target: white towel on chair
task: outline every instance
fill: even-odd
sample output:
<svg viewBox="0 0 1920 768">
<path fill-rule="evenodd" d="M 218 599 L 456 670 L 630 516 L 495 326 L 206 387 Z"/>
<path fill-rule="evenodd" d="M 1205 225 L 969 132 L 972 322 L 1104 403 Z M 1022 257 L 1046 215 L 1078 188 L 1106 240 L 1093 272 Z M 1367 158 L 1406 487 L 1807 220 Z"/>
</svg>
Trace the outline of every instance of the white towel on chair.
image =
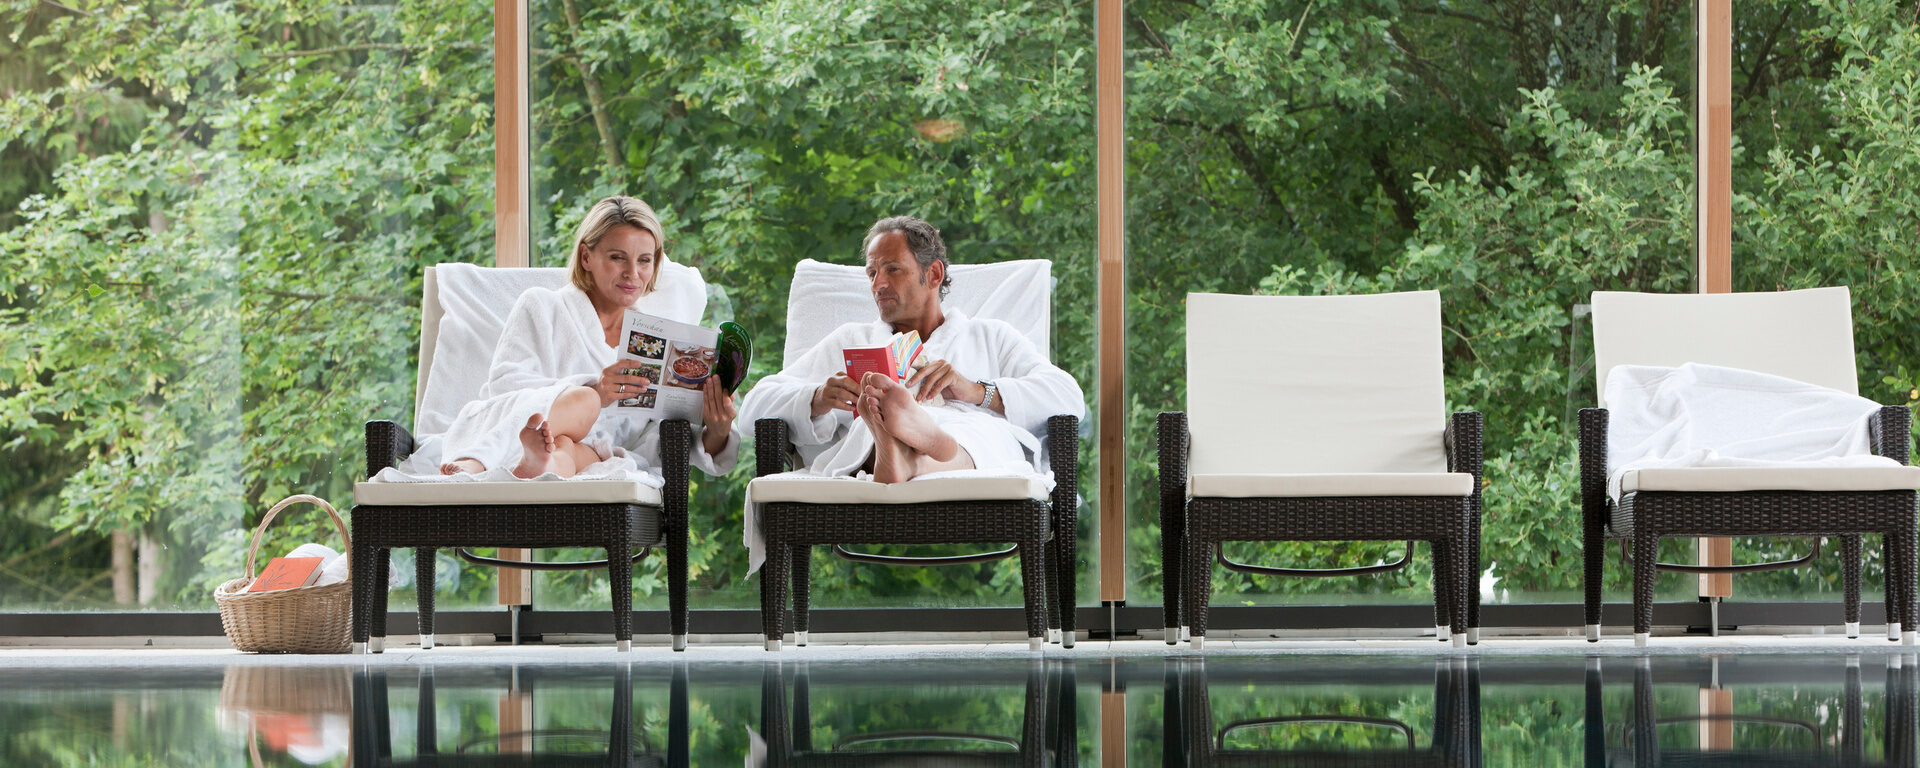
<svg viewBox="0 0 1920 768">
<path fill-rule="evenodd" d="M 1853 394 L 1754 371 L 1691 363 L 1676 367 L 1622 365 L 1614 368 L 1607 376 L 1609 495 L 1618 500 L 1624 472 L 1651 468 L 1734 467 L 1862 467 L 1899 466 L 1895 460 L 1872 454 L 1866 422 L 1880 404 Z"/>
</svg>

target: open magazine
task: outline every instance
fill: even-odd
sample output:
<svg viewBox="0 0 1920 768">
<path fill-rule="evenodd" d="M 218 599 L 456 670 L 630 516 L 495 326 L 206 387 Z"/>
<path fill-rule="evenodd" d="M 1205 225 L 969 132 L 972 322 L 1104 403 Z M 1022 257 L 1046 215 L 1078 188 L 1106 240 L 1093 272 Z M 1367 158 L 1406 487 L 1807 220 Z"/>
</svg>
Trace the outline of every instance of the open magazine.
<svg viewBox="0 0 1920 768">
<path fill-rule="evenodd" d="M 624 341 L 619 350 L 619 358 L 635 362 L 630 372 L 648 379 L 652 385 L 646 390 L 614 404 L 619 413 L 661 420 L 680 418 L 695 424 L 703 424 L 703 387 L 707 379 L 715 374 L 719 356 L 720 331 L 661 318 L 635 310 L 627 310 L 622 331 Z"/>
</svg>

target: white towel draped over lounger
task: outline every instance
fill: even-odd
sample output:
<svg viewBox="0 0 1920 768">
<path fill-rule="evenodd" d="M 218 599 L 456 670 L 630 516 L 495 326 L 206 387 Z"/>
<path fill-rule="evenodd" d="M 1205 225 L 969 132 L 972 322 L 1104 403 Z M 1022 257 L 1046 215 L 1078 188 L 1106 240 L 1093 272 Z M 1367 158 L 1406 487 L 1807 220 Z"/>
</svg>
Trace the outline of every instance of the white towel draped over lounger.
<svg viewBox="0 0 1920 768">
<path fill-rule="evenodd" d="M 1604 400 L 1609 410 L 1608 441 L 1609 494 L 1617 501 L 1628 473 L 1673 468 L 1747 468 L 1758 469 L 1839 468 L 1901 468 L 1896 460 L 1872 454 L 1867 421 L 1880 404 L 1850 393 L 1749 370 L 1690 363 L 1677 367 L 1620 365 L 1608 374 Z"/>
</svg>

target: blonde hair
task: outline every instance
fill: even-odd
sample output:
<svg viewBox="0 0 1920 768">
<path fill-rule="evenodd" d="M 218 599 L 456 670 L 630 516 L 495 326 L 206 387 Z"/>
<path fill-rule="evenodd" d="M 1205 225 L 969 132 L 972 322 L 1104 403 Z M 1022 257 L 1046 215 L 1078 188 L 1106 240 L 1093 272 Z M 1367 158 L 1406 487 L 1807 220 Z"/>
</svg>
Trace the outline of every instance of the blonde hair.
<svg viewBox="0 0 1920 768">
<path fill-rule="evenodd" d="M 639 198 L 615 195 L 598 201 L 588 212 L 579 225 L 568 261 L 567 268 L 572 284 L 590 295 L 594 288 L 592 278 L 580 261 L 587 249 L 595 247 L 615 227 L 621 225 L 633 226 L 652 235 L 656 242 L 656 251 L 653 274 L 642 295 L 650 294 L 655 288 L 667 262 L 666 243 L 663 229 L 653 209 Z"/>
</svg>

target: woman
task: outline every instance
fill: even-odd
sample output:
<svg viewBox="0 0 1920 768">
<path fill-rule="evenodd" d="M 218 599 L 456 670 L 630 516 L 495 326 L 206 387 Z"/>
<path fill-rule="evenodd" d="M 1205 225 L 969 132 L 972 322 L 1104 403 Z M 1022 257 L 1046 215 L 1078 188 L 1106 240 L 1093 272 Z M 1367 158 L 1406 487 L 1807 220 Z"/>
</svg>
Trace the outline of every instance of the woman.
<svg viewBox="0 0 1920 768">
<path fill-rule="evenodd" d="M 653 291 L 665 260 L 663 231 L 651 207 L 634 197 L 614 196 L 597 202 L 579 225 L 568 265 L 571 285 L 557 290 L 531 288 L 517 298 L 492 361 L 488 379 L 476 400 L 465 405 L 446 434 L 441 474 L 476 473 L 510 465 L 515 476 L 531 479 L 548 473 L 569 478 L 591 465 L 619 455 L 632 455 L 643 467 L 659 465 L 657 422 L 607 413 L 602 410 L 654 385 L 629 361 L 619 360 L 616 353 L 627 308 Z M 691 463 L 711 475 L 725 474 L 737 461 L 738 438 L 731 432 L 736 413 L 733 398 L 713 375 L 704 384 L 704 426 L 692 426 L 698 447 L 691 452 Z M 670 318 L 694 323 L 698 318 Z"/>
</svg>

